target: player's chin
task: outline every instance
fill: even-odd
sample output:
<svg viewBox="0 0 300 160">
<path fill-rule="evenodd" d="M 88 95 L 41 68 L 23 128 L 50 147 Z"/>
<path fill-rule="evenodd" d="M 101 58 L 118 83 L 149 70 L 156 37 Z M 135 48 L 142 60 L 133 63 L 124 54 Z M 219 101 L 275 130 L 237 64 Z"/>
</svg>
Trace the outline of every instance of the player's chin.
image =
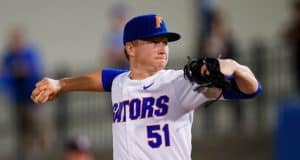
<svg viewBox="0 0 300 160">
<path fill-rule="evenodd" d="M 159 60 L 157 63 L 157 68 L 160 70 L 165 68 L 167 64 L 167 61 L 165 60 Z"/>
<path fill-rule="evenodd" d="M 157 58 L 154 60 L 158 63 L 167 63 L 168 59 L 164 58 Z"/>
</svg>

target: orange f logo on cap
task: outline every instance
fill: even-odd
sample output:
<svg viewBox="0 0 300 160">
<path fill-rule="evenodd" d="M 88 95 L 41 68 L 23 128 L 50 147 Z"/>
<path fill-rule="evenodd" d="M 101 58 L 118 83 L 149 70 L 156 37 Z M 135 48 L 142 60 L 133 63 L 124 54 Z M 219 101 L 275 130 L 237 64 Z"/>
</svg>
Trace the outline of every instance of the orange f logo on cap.
<svg viewBox="0 0 300 160">
<path fill-rule="evenodd" d="M 155 18 L 156 18 L 156 28 L 160 28 L 161 26 L 162 21 L 162 17 L 157 15 Z"/>
</svg>

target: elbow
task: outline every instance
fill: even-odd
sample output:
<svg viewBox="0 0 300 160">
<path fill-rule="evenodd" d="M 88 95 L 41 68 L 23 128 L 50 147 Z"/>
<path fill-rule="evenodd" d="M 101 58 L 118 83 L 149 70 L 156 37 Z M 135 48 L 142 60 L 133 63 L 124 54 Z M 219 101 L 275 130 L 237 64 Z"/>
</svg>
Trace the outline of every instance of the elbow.
<svg viewBox="0 0 300 160">
<path fill-rule="evenodd" d="M 255 85 L 252 85 L 247 88 L 247 90 L 246 94 L 253 94 L 257 92 L 260 92 L 261 87 L 258 81 Z"/>
<path fill-rule="evenodd" d="M 249 95 L 253 94 L 257 92 L 260 92 L 261 87 L 259 83 L 257 82 L 253 83 L 244 84 L 239 86 L 238 85 L 239 90 L 243 93 Z"/>
<path fill-rule="evenodd" d="M 248 94 L 251 98 L 255 97 L 261 94 L 263 90 L 261 85 L 258 81 L 258 86 L 254 89 L 253 90 L 250 94 Z"/>
<path fill-rule="evenodd" d="M 259 83 L 251 71 L 247 66 L 241 65 L 240 65 L 239 69 L 236 73 L 236 77 L 234 77 L 238 80 L 236 81 L 239 88 L 241 92 L 248 95 L 255 94 L 255 93 L 260 94 L 262 90 L 261 84 Z"/>
</svg>

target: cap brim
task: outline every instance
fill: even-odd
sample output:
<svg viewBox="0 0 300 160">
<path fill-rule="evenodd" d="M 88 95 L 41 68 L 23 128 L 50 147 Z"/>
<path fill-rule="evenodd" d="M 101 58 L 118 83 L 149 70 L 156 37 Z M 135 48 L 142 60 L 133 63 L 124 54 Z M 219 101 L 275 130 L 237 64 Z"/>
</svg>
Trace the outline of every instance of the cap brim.
<svg viewBox="0 0 300 160">
<path fill-rule="evenodd" d="M 168 38 L 168 42 L 176 41 L 180 39 L 181 37 L 179 34 L 171 32 L 166 32 L 168 33 L 162 34 L 159 36 L 164 36 Z"/>
<path fill-rule="evenodd" d="M 146 39 L 147 38 L 156 37 L 160 36 L 165 37 L 168 39 L 168 42 L 171 42 L 179 40 L 181 37 L 178 33 L 170 32 L 162 32 L 164 33 L 160 33 L 152 34 L 148 36 L 146 36 L 142 37 Z"/>
</svg>

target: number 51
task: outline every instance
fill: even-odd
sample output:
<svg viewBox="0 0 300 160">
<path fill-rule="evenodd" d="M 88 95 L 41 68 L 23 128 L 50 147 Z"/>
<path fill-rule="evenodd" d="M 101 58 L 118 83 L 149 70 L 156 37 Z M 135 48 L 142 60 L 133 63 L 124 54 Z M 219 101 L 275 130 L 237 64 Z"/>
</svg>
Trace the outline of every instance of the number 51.
<svg viewBox="0 0 300 160">
<path fill-rule="evenodd" d="M 169 128 L 169 126 L 170 125 L 166 124 L 162 126 L 162 129 L 160 125 L 155 125 L 147 126 L 147 131 L 148 145 L 153 148 L 158 148 L 162 145 L 162 141 L 164 137 L 164 140 L 165 146 L 170 146 Z M 163 132 L 163 137 L 162 137 L 161 133 Z"/>
</svg>

